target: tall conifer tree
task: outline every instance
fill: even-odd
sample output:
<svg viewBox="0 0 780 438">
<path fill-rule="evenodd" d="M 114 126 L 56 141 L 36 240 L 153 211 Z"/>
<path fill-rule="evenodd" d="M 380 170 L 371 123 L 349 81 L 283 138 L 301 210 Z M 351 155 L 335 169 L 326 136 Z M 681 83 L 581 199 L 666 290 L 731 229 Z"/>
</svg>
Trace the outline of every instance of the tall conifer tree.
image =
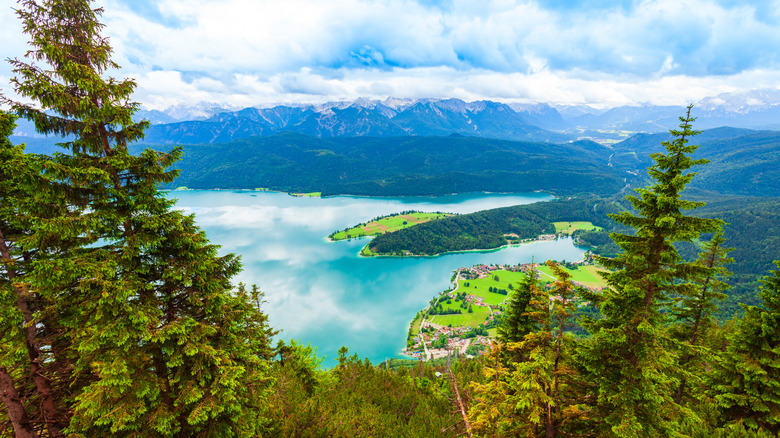
<svg viewBox="0 0 780 438">
<path fill-rule="evenodd" d="M 671 396 L 679 386 L 677 349 L 665 329 L 666 315 L 661 311 L 668 303 L 671 296 L 680 293 L 678 288 L 702 270 L 693 263 L 685 262 L 673 246 L 674 242 L 687 241 L 699 237 L 700 233 L 714 231 L 719 222 L 686 215 L 686 211 L 699 207 L 704 204 L 683 199 L 682 193 L 695 174 L 688 170 L 696 165 L 705 164 L 705 160 L 690 158 L 698 146 L 689 144 L 690 138 L 698 133 L 691 128 L 691 106 L 681 119 L 680 129 L 670 131 L 675 139 L 662 143 L 666 152 L 651 154 L 654 163 L 648 172 L 653 182 L 649 187 L 637 189 L 638 196 L 628 197 L 636 213 L 627 212 L 611 215 L 614 220 L 635 230 L 635 234 L 611 234 L 624 253 L 614 258 L 600 258 L 600 262 L 612 271 L 604 277 L 610 286 L 603 293 L 600 308 L 603 318 L 583 323 L 593 335 L 578 352 L 588 378 L 598 386 L 596 417 L 604 420 L 602 434 L 629 437 L 654 436 L 669 436 L 673 434 L 675 420 L 682 414 Z"/>
<path fill-rule="evenodd" d="M 707 351 L 702 345 L 713 325 L 712 315 L 717 309 L 716 301 L 724 299 L 726 295 L 722 292 L 729 286 L 721 279 L 731 274 L 724 265 L 733 262 L 733 258 L 727 257 L 729 251 L 734 249 L 724 247 L 725 240 L 721 226 L 704 246 L 704 251 L 699 254 L 698 265 L 704 271 L 699 275 L 694 277 L 687 287 L 683 287 L 679 290 L 681 294 L 675 298 L 676 305 L 670 309 L 670 313 L 678 321 L 673 331 L 675 336 L 683 341 L 684 349 L 689 350 L 682 356 L 680 364 L 688 373 L 695 367 L 704 365 L 709 368 L 709 364 L 696 363 L 700 356 L 711 356 L 707 354 L 702 354 L 702 350 Z M 681 403 L 686 392 L 687 379 L 683 377 L 675 396 L 675 402 Z"/>
<path fill-rule="evenodd" d="M 32 61 L 12 60 L 17 77 L 12 81 L 17 93 L 38 102 L 39 106 L 2 99 L 21 115 L 33 121 L 40 132 L 74 139 L 63 143 L 64 153 L 39 158 L 38 176 L 46 183 L 40 193 L 30 190 L 26 194 L 41 206 L 55 206 L 16 226 L 22 238 L 14 243 L 18 254 L 25 254 L 24 276 L 16 282 L 24 293 L 13 314 L 23 316 L 28 308 L 36 331 L 33 345 L 50 355 L 42 374 L 43 383 L 55 384 L 63 380 L 69 391 L 65 395 L 16 378 L 16 387 L 42 401 L 52 398 L 52 407 L 43 409 L 48 431 L 39 428 L 32 436 L 130 436 L 255 436 L 263 430 L 268 383 L 266 359 L 271 357 L 267 319 L 258 309 L 259 291 L 231 290 L 230 279 L 241 267 L 235 255 L 218 256 L 217 249 L 194 224 L 193 218 L 171 209 L 173 202 L 157 192 L 160 184 L 172 181 L 176 174 L 166 169 L 181 155 L 178 149 L 166 155 L 147 150 L 139 156 L 130 155 L 127 144 L 141 139 L 148 123 L 131 120 L 138 105 L 130 101 L 135 82 L 103 77 L 106 72 L 116 67 L 98 19 L 102 12 L 86 0 L 22 0 L 18 14 L 34 48 L 26 55 Z M 31 367 L 40 362 L 29 349 L 25 360 Z M 12 208 L 31 209 L 18 195 Z M 21 400 L 30 411 L 35 400 Z"/>
<path fill-rule="evenodd" d="M 548 265 L 557 279 L 551 287 L 537 287 L 537 270 L 530 271 L 520 286 L 512 293 L 517 294 L 524 290 L 531 295 L 525 299 L 521 314 L 525 332 L 519 339 L 498 342 L 487 356 L 483 371 L 487 380 L 484 384 L 474 383 L 476 399 L 471 408 L 472 432 L 478 436 L 507 436 L 544 437 L 568 436 L 570 431 L 562 430 L 564 420 L 574 420 L 578 413 L 574 406 L 573 388 L 577 387 L 578 376 L 571 361 L 574 340 L 566 331 L 566 326 L 575 308 L 574 300 L 576 288 L 567 273 L 551 260 Z M 507 324 L 517 324 L 506 318 L 503 323 L 504 333 L 508 330 Z"/>
<path fill-rule="evenodd" d="M 528 315 L 528 307 L 539 286 L 538 276 L 538 272 L 533 265 L 523 274 L 525 274 L 509 298 L 509 301 L 502 324 L 498 328 L 498 339 L 503 344 L 522 341 L 525 335 L 532 331 L 535 326 L 535 322 Z"/>
<path fill-rule="evenodd" d="M 710 392 L 722 416 L 722 420 L 727 423 L 742 424 L 751 430 L 769 432 L 775 436 L 780 435 L 780 261 L 775 261 L 777 269 L 770 271 L 772 275 L 765 277 L 760 293 L 763 303 L 762 307 L 745 306 L 745 315 L 737 321 L 735 329 L 728 336 L 728 346 L 720 356 L 710 382 Z"/>
</svg>

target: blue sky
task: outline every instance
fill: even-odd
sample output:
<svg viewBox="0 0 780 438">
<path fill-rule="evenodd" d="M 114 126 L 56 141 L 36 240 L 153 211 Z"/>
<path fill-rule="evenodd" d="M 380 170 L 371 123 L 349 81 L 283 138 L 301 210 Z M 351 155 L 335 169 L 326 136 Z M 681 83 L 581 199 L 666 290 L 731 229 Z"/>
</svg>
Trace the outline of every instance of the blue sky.
<svg viewBox="0 0 780 438">
<path fill-rule="evenodd" d="M 261 106 L 279 103 L 316 103 L 361 97 L 386 98 L 456 97 L 466 100 L 488 99 L 509 102 L 538 102 L 608 106 L 645 103 L 680 105 L 719 93 L 780 87 L 780 0 L 747 2 L 734 0 L 584 0 L 580 1 L 338 0 L 102 0 L 96 4 L 105 7 L 104 23 L 121 70 L 115 75 L 135 77 L 139 85 L 135 98 L 151 109 L 205 101 L 237 106 Z M 5 12 L 0 15 L 0 36 L 3 42 L 3 58 L 21 56 L 27 47 L 13 12 L 14 0 L 0 0 Z M 0 66 L 0 87 L 8 93 L 9 66 Z"/>
</svg>

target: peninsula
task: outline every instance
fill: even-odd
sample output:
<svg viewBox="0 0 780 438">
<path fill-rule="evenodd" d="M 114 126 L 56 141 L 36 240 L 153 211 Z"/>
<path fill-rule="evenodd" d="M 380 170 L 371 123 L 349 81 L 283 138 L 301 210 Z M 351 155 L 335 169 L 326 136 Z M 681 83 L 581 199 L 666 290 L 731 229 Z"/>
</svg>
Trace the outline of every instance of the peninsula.
<svg viewBox="0 0 780 438">
<path fill-rule="evenodd" d="M 448 217 L 455 216 L 451 213 L 434 212 L 430 213 L 415 211 L 405 211 L 399 213 L 378 217 L 371 220 L 366 223 L 362 223 L 346 229 L 332 233 L 328 238 L 334 241 L 344 240 L 353 238 L 373 236 L 396 231 L 410 227 L 414 225 Z"/>
<path fill-rule="evenodd" d="M 453 277 L 451 287 L 434 297 L 426 308 L 416 314 L 409 328 L 406 347 L 402 353 L 425 361 L 450 355 L 475 356 L 485 351 L 497 334 L 497 328 L 501 323 L 505 308 L 516 288 L 531 269 L 538 272 L 540 284 L 546 285 L 555 279 L 549 267 L 543 264 L 483 265 L 457 269 Z M 598 273 L 604 269 L 594 264 L 589 254 L 584 261 L 559 264 L 570 275 L 577 286 L 593 290 L 600 290 L 607 286 Z M 586 303 L 578 303 L 579 308 Z"/>
</svg>

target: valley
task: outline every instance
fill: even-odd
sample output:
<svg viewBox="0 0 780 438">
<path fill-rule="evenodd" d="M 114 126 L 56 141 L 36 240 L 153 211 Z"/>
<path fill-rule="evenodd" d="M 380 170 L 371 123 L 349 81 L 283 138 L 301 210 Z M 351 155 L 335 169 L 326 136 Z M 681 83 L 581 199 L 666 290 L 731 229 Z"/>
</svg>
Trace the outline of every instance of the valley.
<svg viewBox="0 0 780 438">
<path fill-rule="evenodd" d="M 723 0 L 696 2 L 459 2 L 362 0 L 355 2 L 95 2 L 91 0 L 11 0 L 2 16 L 6 60 L 0 92 L 0 437 L 328 437 L 765 438 L 780 436 L 780 99 L 776 50 L 780 29 L 772 3 L 743 5 Z"/>
<path fill-rule="evenodd" d="M 376 363 L 397 356 L 406 345 L 406 335 L 413 316 L 428 303 L 432 294 L 448 288 L 453 271 L 460 267 L 484 264 L 514 265 L 531 261 L 553 259 L 580 260 L 585 251 L 575 246 L 571 238 L 521 244 L 496 251 L 449 254 L 434 258 L 385 257 L 360 257 L 359 253 L 366 242 L 365 238 L 331 242 L 325 237 L 330 233 L 377 217 L 410 210 L 452 212 L 461 215 L 498 207 L 526 204 L 546 204 L 554 198 L 544 194 L 466 194 L 436 197 L 369 198 L 344 196 L 320 198 L 293 197 L 283 193 L 221 190 L 170 191 L 168 196 L 178 199 L 176 207 L 195 216 L 196 221 L 221 248 L 220 254 L 233 252 L 241 255 L 244 268 L 235 280 L 248 285 L 257 284 L 265 294 L 263 308 L 268 313 L 272 327 L 282 330 L 279 339 L 292 339 L 318 347 L 318 354 L 325 357 L 324 365 L 333 366 L 336 362 L 338 349 L 345 344 L 354 352 Z"/>
</svg>

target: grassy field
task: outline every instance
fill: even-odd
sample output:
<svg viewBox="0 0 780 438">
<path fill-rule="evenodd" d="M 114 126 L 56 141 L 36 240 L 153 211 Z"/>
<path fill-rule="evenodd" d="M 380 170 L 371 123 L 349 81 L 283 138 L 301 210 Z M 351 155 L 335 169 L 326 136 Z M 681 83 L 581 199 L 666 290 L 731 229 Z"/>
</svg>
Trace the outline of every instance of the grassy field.
<svg viewBox="0 0 780 438">
<path fill-rule="evenodd" d="M 416 316 L 415 318 L 410 325 L 410 332 L 412 336 L 416 336 L 419 333 L 422 320 L 422 316 L 420 315 L 421 316 Z"/>
<path fill-rule="evenodd" d="M 602 288 L 607 286 L 603 279 L 596 273 L 599 271 L 603 271 L 603 269 L 593 266 L 579 266 L 577 270 L 571 270 L 564 267 L 565 271 L 572 275 L 572 280 L 589 287 Z M 542 265 L 537 268 L 540 272 L 540 279 L 543 281 L 553 281 L 554 279 L 550 269 L 546 265 Z"/>
<path fill-rule="evenodd" d="M 387 216 L 360 226 L 353 227 L 344 231 L 335 232 L 329 236 L 332 240 L 342 240 L 359 237 L 370 236 L 386 233 L 409 227 L 416 224 L 431 221 L 429 220 L 439 219 L 448 216 L 452 214 L 438 213 L 409 213 L 411 214 Z"/>
<path fill-rule="evenodd" d="M 580 229 L 585 230 L 602 230 L 602 228 L 594 225 L 590 222 L 578 221 L 573 222 L 553 222 L 556 229 L 556 233 L 562 233 L 570 235 L 575 231 Z"/>
<path fill-rule="evenodd" d="M 495 305 L 500 304 L 508 297 L 506 295 L 495 293 L 489 291 L 490 287 L 507 290 L 510 293 L 509 283 L 516 287 L 525 274 L 522 273 L 503 270 L 498 270 L 493 272 L 490 277 L 471 280 L 459 280 L 459 287 L 457 291 L 481 297 L 486 304 Z M 469 287 L 464 284 L 469 282 Z M 498 280 L 494 280 L 497 275 Z"/>
<path fill-rule="evenodd" d="M 479 306 L 473 306 L 473 313 L 467 313 L 465 310 L 463 314 L 447 315 L 436 315 L 430 318 L 432 323 L 443 325 L 462 326 L 477 327 L 485 322 L 490 315 L 490 310 L 485 307 Z"/>
</svg>

